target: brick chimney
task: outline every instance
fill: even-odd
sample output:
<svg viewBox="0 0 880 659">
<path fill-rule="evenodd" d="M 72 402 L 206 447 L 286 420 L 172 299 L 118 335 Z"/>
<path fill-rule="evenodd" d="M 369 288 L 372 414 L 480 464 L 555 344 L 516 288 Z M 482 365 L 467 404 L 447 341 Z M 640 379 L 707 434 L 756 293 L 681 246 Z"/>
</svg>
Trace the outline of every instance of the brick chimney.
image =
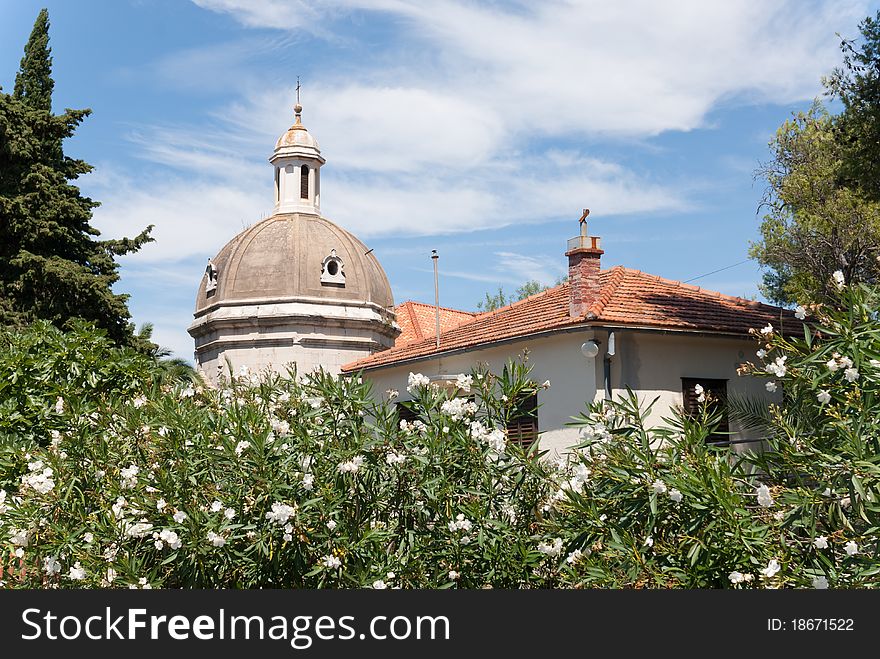
<svg viewBox="0 0 880 659">
<path fill-rule="evenodd" d="M 587 227 L 584 216 L 581 221 L 581 228 L 580 235 L 569 240 L 567 254 L 569 265 L 570 300 L 570 317 L 582 317 L 599 295 L 600 288 L 599 276 L 601 255 L 605 252 L 600 248 L 600 238 L 587 235 Z"/>
</svg>

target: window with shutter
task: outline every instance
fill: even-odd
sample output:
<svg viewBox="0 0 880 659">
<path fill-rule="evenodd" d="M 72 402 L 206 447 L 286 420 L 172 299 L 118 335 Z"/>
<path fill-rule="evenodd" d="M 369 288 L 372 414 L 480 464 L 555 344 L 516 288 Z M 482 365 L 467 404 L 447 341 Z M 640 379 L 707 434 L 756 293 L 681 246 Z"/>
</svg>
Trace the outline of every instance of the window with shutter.
<svg viewBox="0 0 880 659">
<path fill-rule="evenodd" d="M 307 165 L 301 165 L 301 199 L 309 199 L 309 169 Z"/>
<path fill-rule="evenodd" d="M 399 419 L 407 421 L 408 423 L 412 423 L 420 418 L 419 414 L 411 408 L 412 403 L 408 401 L 396 403 L 396 409 Z"/>
<path fill-rule="evenodd" d="M 722 419 L 715 432 L 707 437 L 707 441 L 713 443 L 730 442 L 728 417 L 726 411 L 727 389 L 727 379 L 695 378 L 682 378 L 683 407 L 686 413 L 693 417 L 699 416 L 701 403 L 697 400 L 698 396 L 695 391 L 696 385 L 701 385 L 709 401 L 710 409 L 721 409 L 723 413 Z"/>
<path fill-rule="evenodd" d="M 538 408 L 537 393 L 535 392 L 521 398 L 517 403 L 514 413 L 508 422 L 506 430 L 508 442 L 527 448 L 538 438 Z"/>
</svg>

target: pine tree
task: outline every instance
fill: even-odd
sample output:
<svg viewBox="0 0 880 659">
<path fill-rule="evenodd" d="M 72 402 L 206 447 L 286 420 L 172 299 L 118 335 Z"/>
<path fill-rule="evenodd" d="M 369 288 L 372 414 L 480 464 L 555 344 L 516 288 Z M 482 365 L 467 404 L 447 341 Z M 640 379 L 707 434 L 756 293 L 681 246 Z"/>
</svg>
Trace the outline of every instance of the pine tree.
<svg viewBox="0 0 880 659">
<path fill-rule="evenodd" d="M 92 170 L 89 163 L 63 155 L 62 141 L 71 136 L 90 110 L 68 110 L 57 116 L 51 112 L 52 93 L 51 58 L 48 43 L 48 13 L 42 10 L 24 52 L 13 95 L 0 92 L 0 324 L 21 325 L 38 318 L 46 319 L 62 328 L 70 319 L 79 318 L 93 322 L 119 344 L 137 345 L 143 342 L 135 334 L 127 306 L 127 295 L 112 293 L 112 286 L 119 278 L 115 257 L 136 251 L 152 239 L 149 235 L 152 225 L 133 239 L 98 240 L 99 231 L 90 225 L 93 210 L 99 204 L 83 195 L 71 181 Z"/>
</svg>

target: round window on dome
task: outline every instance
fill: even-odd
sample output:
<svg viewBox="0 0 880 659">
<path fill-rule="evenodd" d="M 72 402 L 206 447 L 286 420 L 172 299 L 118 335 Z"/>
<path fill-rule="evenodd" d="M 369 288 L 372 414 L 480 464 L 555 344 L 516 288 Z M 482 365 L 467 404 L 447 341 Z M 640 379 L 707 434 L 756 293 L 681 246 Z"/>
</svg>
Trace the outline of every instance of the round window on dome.
<svg viewBox="0 0 880 659">
<path fill-rule="evenodd" d="M 345 276 L 343 270 L 343 261 L 337 254 L 335 249 L 332 249 L 329 255 L 322 261 L 322 270 L 320 280 L 322 285 L 326 285 L 345 286 Z"/>
</svg>

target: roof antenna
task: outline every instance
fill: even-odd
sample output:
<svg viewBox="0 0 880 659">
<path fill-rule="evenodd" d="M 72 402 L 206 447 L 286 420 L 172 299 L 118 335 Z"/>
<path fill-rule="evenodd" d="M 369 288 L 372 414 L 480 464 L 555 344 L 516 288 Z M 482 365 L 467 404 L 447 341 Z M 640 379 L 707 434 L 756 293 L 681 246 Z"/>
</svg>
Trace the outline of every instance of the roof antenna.
<svg viewBox="0 0 880 659">
<path fill-rule="evenodd" d="M 437 250 L 432 250 L 432 254 L 431 258 L 433 262 L 434 274 L 435 300 L 435 322 L 436 348 L 439 349 L 440 345 L 440 318 L 439 295 L 439 286 L 438 265 L 439 255 L 437 254 Z"/>
</svg>

